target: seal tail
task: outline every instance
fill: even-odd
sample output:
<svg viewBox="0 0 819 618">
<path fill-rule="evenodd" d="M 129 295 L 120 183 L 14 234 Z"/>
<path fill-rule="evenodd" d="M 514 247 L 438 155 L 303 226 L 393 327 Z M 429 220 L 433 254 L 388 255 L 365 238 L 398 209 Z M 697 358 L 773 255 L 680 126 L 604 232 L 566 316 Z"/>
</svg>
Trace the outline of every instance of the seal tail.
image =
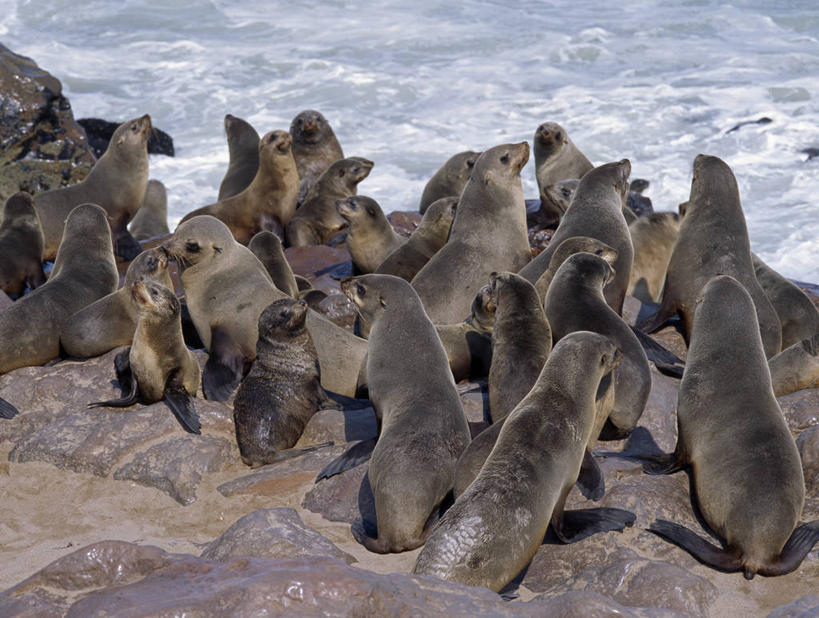
<svg viewBox="0 0 819 618">
<path fill-rule="evenodd" d="M 760 568 L 758 572 L 765 576 L 775 576 L 787 574 L 793 571 L 797 568 L 819 540 L 819 520 L 798 526 L 783 548 L 777 562 L 772 565 Z"/>
<path fill-rule="evenodd" d="M 0 418 L 11 419 L 15 417 L 19 412 L 17 408 L 3 398 L 0 398 Z"/>
<path fill-rule="evenodd" d="M 746 579 L 751 579 L 754 575 L 754 570 L 744 568 L 742 559 L 738 552 L 719 548 L 700 537 L 693 532 L 682 526 L 666 520 L 659 519 L 650 525 L 649 531 L 661 537 L 682 548 L 699 561 L 718 570 L 725 572 L 733 572 L 744 571 Z"/>
</svg>

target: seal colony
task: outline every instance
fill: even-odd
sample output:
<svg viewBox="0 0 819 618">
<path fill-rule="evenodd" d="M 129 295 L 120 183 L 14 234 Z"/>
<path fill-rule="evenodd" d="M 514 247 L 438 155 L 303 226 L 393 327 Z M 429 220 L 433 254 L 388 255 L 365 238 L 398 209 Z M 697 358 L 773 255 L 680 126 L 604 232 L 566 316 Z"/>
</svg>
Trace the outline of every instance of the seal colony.
<svg viewBox="0 0 819 618">
<path fill-rule="evenodd" d="M 819 538 L 819 521 L 799 525 L 806 485 L 795 444 L 774 395 L 817 386 L 819 311 L 802 292 L 752 254 L 735 177 L 724 160 L 702 154 L 694 160 L 690 198 L 678 213 L 632 212 L 627 205 L 631 162 L 627 159 L 594 165 L 557 122 L 541 123 L 534 138 L 541 225 L 557 226 L 546 249 L 533 259 L 520 174 L 531 153 L 528 142 L 493 144 L 454 154 L 431 177 L 419 202 L 424 217 L 408 239 L 396 232 L 373 198 L 355 195 L 375 163 L 363 157 L 346 157 L 328 120 L 314 109 L 296 115 L 289 132 L 275 128 L 261 137 L 247 122 L 228 114 L 224 120 L 231 161 L 210 205 L 191 210 L 175 230 L 142 253 L 124 227 L 143 208 L 133 227 L 136 236 L 155 236 L 166 216 L 160 183 L 149 184 L 145 144 L 151 126 L 149 115 L 122 124 L 86 182 L 55 191 L 9 198 L 0 232 L 2 282 L 14 294 L 31 289 L 0 314 L 0 373 L 69 356 L 89 358 L 124 344 L 114 366 L 124 397 L 91 405 L 121 407 L 163 401 L 188 433 L 202 432 L 195 408 L 198 397 L 233 402 L 235 432 L 242 459 L 249 466 L 267 465 L 296 444 L 314 413 L 332 401 L 346 407 L 354 396 L 367 397 L 375 413 L 379 436 L 355 444 L 327 466 L 320 480 L 370 460 L 365 479 L 372 490 L 376 518 L 355 521 L 350 533 L 371 552 L 404 552 L 423 546 L 412 571 L 500 591 L 525 569 L 549 530 L 562 543 L 581 543 L 589 534 L 620 531 L 636 522 L 633 513 L 613 508 L 566 510 L 567 496 L 574 486 L 593 501 L 604 497 L 606 483 L 593 451 L 597 439 L 619 439 L 636 430 L 652 386 L 650 363 L 673 357 L 682 376 L 677 417 L 679 436 L 675 453 L 641 457 L 646 471 L 657 474 L 691 466 L 696 503 L 706 523 L 726 541 L 721 550 L 673 521 L 637 522 L 719 570 L 774 576 L 794 571 Z M 289 259 L 306 245 L 330 243 L 351 255 L 342 283 L 325 285 L 294 272 Z M 489 406 L 483 423 L 469 425 L 455 383 L 466 378 L 487 384 Z M 688 349 L 685 364 L 646 334 L 679 317 Z M 326 307 L 347 296 L 367 340 Z M 639 332 L 627 323 L 624 301 L 629 292 L 643 299 Z M 0 398 L 0 417 L 13 423 L 27 412 Z M 113 240 L 119 255 L 132 258 L 118 292 Z M 196 339 L 207 350 L 203 372 L 189 347 Z M 43 284 L 42 260 L 56 255 L 53 271 Z M 186 304 L 176 297 L 173 268 L 178 272 Z M 366 274 L 348 278 L 353 265 Z"/>
</svg>

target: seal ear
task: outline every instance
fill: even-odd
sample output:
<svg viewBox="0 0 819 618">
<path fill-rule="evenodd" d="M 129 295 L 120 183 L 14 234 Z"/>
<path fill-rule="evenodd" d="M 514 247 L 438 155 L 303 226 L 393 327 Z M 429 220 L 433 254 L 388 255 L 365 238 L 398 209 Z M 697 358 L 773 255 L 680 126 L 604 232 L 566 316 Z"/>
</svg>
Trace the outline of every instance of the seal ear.
<svg viewBox="0 0 819 618">
<path fill-rule="evenodd" d="M 216 254 L 220 254 L 223 250 L 223 247 L 219 245 L 214 245 L 213 247 L 214 251 Z"/>
<path fill-rule="evenodd" d="M 344 177 L 345 173 L 345 169 L 344 168 L 340 168 L 338 171 L 338 176 L 340 177 Z"/>
<path fill-rule="evenodd" d="M 386 307 L 387 305 L 387 304 L 383 296 L 381 295 L 379 295 L 379 301 L 382 307 Z"/>
<path fill-rule="evenodd" d="M 484 175 L 484 185 L 487 186 L 493 183 L 494 183 L 494 174 L 493 170 L 490 169 L 485 171 L 483 177 Z"/>
</svg>

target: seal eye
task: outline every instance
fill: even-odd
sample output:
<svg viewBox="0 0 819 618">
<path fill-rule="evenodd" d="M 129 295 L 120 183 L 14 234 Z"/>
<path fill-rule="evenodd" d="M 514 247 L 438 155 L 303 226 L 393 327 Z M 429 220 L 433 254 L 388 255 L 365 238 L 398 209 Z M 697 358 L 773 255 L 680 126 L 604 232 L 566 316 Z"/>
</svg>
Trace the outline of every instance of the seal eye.
<svg viewBox="0 0 819 618">
<path fill-rule="evenodd" d="M 468 168 L 471 169 L 473 168 L 475 164 L 475 160 L 474 160 L 471 159 L 466 162 Z"/>
<path fill-rule="evenodd" d="M 555 135 L 555 140 L 557 140 L 558 141 L 562 139 L 562 132 L 557 132 Z"/>
<path fill-rule="evenodd" d="M 361 285 L 357 284 L 356 288 L 356 292 L 359 296 L 363 297 L 366 293 L 366 289 Z"/>
<path fill-rule="evenodd" d="M 133 123 L 131 126 L 131 128 L 132 132 L 136 132 L 138 129 L 138 125 L 137 123 Z"/>
<path fill-rule="evenodd" d="M 602 249 L 599 249 L 595 251 L 595 255 L 601 256 L 603 252 Z"/>
<path fill-rule="evenodd" d="M 567 198 L 571 197 L 570 196 L 570 191 L 566 188 L 562 188 L 561 191 L 562 195 Z"/>
<path fill-rule="evenodd" d="M 157 290 L 152 288 L 150 291 L 151 296 L 154 298 L 158 297 L 157 296 Z"/>
<path fill-rule="evenodd" d="M 198 243 L 191 241 L 187 241 L 185 247 L 186 251 L 193 253 L 196 253 L 200 251 L 200 247 L 199 247 Z"/>
<path fill-rule="evenodd" d="M 506 154 L 504 154 L 500 159 L 500 161 L 504 164 L 508 164 L 510 160 L 508 153 Z"/>
</svg>

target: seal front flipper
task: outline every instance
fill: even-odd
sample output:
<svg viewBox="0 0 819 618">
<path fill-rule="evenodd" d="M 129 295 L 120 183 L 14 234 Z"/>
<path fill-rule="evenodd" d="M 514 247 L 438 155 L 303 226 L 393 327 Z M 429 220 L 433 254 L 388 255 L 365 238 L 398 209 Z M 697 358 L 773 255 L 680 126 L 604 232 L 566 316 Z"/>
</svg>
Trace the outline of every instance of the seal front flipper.
<svg viewBox="0 0 819 618">
<path fill-rule="evenodd" d="M 564 511 L 558 515 L 552 517 L 552 527 L 558 539 L 564 543 L 572 543 L 582 540 L 598 532 L 616 531 L 621 532 L 627 527 L 631 527 L 635 521 L 636 515 L 623 509 L 611 508 L 595 508 Z"/>
<path fill-rule="evenodd" d="M 131 391 L 133 376 L 130 365 L 130 346 L 127 349 L 119 353 L 115 356 L 114 363 L 116 375 L 121 388 L 123 397 L 124 397 Z"/>
<path fill-rule="evenodd" d="M 137 257 L 142 251 L 142 247 L 126 228 L 114 235 L 114 252 L 115 256 L 121 257 L 126 261 L 130 261 Z"/>
<path fill-rule="evenodd" d="M 242 378 L 244 365 L 244 357 L 239 347 L 228 331 L 219 326 L 212 327 L 211 344 L 209 351 L 209 357 L 204 368 L 202 379 L 202 385 L 205 396 L 208 400 L 224 401 L 228 399 Z"/>
<path fill-rule="evenodd" d="M 576 484 L 581 493 L 585 498 L 597 501 L 603 497 L 605 492 L 605 481 L 602 471 L 591 453 L 586 449 L 582 462 L 579 475 Z"/>
<path fill-rule="evenodd" d="M 328 478 L 355 467 L 369 460 L 371 456 L 377 440 L 377 438 L 372 438 L 360 441 L 354 444 L 326 466 L 319 474 L 316 478 L 316 483 L 325 478 Z"/>
<path fill-rule="evenodd" d="M 127 374 L 122 377 L 128 381 L 121 382 L 123 389 L 123 397 L 119 399 L 90 403 L 87 408 L 102 407 L 128 407 L 139 402 L 139 391 L 136 379 L 130 371 L 130 365 Z M 120 355 L 116 356 L 118 360 Z M 128 388 L 127 392 L 124 388 Z"/>
<path fill-rule="evenodd" d="M 17 408 L 2 398 L 0 398 L 0 418 L 11 419 L 15 417 L 19 412 Z"/>
<path fill-rule="evenodd" d="M 775 576 L 787 574 L 798 568 L 801 563 L 819 539 L 819 520 L 798 526 L 783 548 L 778 560 L 775 564 L 758 569 L 760 574 L 766 576 Z"/>
<path fill-rule="evenodd" d="M 678 378 L 682 378 L 685 366 L 685 362 L 641 330 L 633 326 L 629 326 L 637 338 L 644 350 L 648 359 L 654 363 L 658 370 L 667 375 Z"/>
<path fill-rule="evenodd" d="M 701 562 L 716 569 L 726 572 L 735 572 L 743 570 L 742 560 L 740 556 L 724 549 L 718 548 L 681 525 L 665 520 L 658 519 L 648 527 L 649 531 L 679 546 Z M 751 579 L 754 572 L 746 573 L 746 579 Z"/>
<path fill-rule="evenodd" d="M 187 346 L 197 349 L 202 349 L 205 347 L 194 324 L 186 302 L 182 299 L 180 299 L 180 312 L 184 341 Z"/>
<path fill-rule="evenodd" d="M 180 372 L 176 372 L 169 376 L 163 392 L 163 399 L 185 431 L 195 434 L 201 434 L 201 425 L 191 397 L 182 383 L 178 374 Z"/>
</svg>

